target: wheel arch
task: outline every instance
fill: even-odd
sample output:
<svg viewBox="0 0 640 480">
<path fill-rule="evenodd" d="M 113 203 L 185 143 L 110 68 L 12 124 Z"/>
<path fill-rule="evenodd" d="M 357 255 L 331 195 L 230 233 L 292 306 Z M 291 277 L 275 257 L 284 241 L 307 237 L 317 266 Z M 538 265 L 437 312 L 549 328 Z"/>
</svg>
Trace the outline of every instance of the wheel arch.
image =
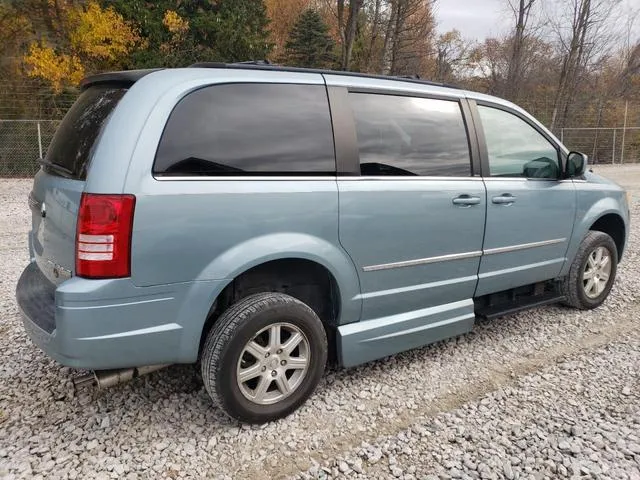
<svg viewBox="0 0 640 480">
<path fill-rule="evenodd" d="M 566 261 L 558 277 L 562 277 L 568 274 L 572 262 L 584 238 L 590 230 L 601 231 L 610 235 L 612 225 L 616 225 L 620 228 L 613 234 L 617 235 L 617 239 L 613 236 L 618 252 L 619 261 L 625 246 L 628 229 L 622 207 L 618 199 L 611 197 L 603 197 L 591 204 L 586 208 L 579 206 L 570 242 L 566 252 Z"/>
<path fill-rule="evenodd" d="M 301 301 L 314 310 L 324 325 L 330 347 L 330 358 L 335 358 L 335 328 L 339 323 L 343 310 L 344 302 L 342 291 L 334 273 L 325 265 L 314 260 L 298 256 L 299 257 L 283 257 L 264 261 L 245 269 L 228 282 L 215 298 L 211 304 L 200 335 L 199 353 L 208 334 L 224 311 L 237 302 L 253 294 L 265 292 L 278 292 L 287 294 Z"/>
<path fill-rule="evenodd" d="M 618 257 L 618 262 L 621 258 L 625 247 L 626 231 L 626 226 L 622 217 L 617 213 L 610 213 L 612 212 L 601 215 L 596 221 L 595 220 L 589 228 L 590 231 L 599 231 L 608 234 L 613 240 L 616 246 Z"/>
<path fill-rule="evenodd" d="M 196 280 L 224 279 L 227 284 L 252 269 L 269 262 L 293 260 L 308 261 L 320 265 L 330 273 L 335 280 L 339 295 L 341 307 L 336 320 L 337 325 L 360 320 L 361 308 L 359 276 L 352 260 L 339 244 L 317 236 L 301 233 L 281 232 L 254 237 L 238 244 L 216 256 L 210 263 L 204 266 Z"/>
<path fill-rule="evenodd" d="M 249 294 L 256 293 L 261 289 L 287 293 L 306 303 L 314 303 L 316 312 L 327 326 L 331 327 L 360 320 L 362 302 L 359 296 L 360 291 L 359 278 L 353 262 L 342 248 L 322 238 L 306 234 L 294 233 L 277 233 L 253 238 L 236 245 L 218 256 L 202 269 L 198 279 L 225 278 L 209 300 L 208 314 L 202 323 L 198 339 L 202 341 L 220 313 L 221 309 Z M 331 312 L 322 310 L 321 299 L 331 298 Z M 306 290 L 295 287 L 301 283 L 307 286 Z"/>
</svg>

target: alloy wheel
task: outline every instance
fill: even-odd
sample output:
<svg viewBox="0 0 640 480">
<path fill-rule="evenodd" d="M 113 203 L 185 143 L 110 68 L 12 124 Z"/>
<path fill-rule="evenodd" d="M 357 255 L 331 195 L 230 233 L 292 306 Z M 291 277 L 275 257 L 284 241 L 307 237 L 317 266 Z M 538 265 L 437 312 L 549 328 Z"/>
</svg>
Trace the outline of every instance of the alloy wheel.
<svg viewBox="0 0 640 480">
<path fill-rule="evenodd" d="M 589 255 L 583 271 L 583 289 L 586 296 L 592 299 L 600 296 L 607 286 L 610 278 L 612 265 L 610 252 L 605 246 L 597 246 Z"/>
<path fill-rule="evenodd" d="M 291 395 L 301 384 L 309 369 L 310 359 L 310 346 L 307 338 L 301 329 L 289 323 L 274 323 L 260 330 L 245 346 L 238 361 L 236 375 L 237 384 L 244 397 L 253 402 L 260 405 L 267 405 L 276 403 Z"/>
</svg>

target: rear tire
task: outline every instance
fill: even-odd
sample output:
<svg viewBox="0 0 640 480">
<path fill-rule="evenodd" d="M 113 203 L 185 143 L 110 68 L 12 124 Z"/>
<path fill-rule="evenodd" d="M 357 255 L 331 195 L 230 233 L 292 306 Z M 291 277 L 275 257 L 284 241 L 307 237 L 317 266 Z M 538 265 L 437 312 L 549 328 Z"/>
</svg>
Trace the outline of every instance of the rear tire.
<svg viewBox="0 0 640 480">
<path fill-rule="evenodd" d="M 234 304 L 220 316 L 209 333 L 203 347 L 201 362 L 202 377 L 206 389 L 215 404 L 231 417 L 247 423 L 263 423 L 283 417 L 297 409 L 314 391 L 324 371 L 327 359 L 327 340 L 324 328 L 316 313 L 304 303 L 288 295 L 280 293 L 259 293 L 247 297 Z"/>
<path fill-rule="evenodd" d="M 617 270 L 618 256 L 616 245 L 612 238 L 605 233 L 597 231 L 589 231 L 583 240 L 570 267 L 569 274 L 562 280 L 561 287 L 562 292 L 566 297 L 565 304 L 578 309 L 593 309 L 602 304 L 609 294 L 615 280 Z"/>
</svg>

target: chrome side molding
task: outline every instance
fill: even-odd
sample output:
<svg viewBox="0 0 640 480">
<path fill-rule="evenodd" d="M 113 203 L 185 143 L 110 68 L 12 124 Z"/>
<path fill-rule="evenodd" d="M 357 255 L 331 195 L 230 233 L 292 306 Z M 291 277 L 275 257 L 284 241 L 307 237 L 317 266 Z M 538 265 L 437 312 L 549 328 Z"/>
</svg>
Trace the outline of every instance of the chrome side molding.
<svg viewBox="0 0 640 480">
<path fill-rule="evenodd" d="M 552 245 L 566 242 L 566 238 L 560 238 L 558 239 L 554 239 L 542 241 L 528 243 L 515 245 L 511 246 L 500 247 L 483 250 L 483 255 L 489 255 L 503 253 L 528 249 Z"/>
<path fill-rule="evenodd" d="M 363 271 L 368 272 L 422 265 L 427 264 L 449 261 L 479 257 L 482 255 L 491 255 L 547 246 L 563 243 L 568 239 L 564 238 L 559 238 L 548 240 L 528 243 L 482 250 L 437 256 L 389 263 L 366 266 L 362 267 Z"/>
<path fill-rule="evenodd" d="M 482 255 L 482 251 L 472 251 L 461 253 L 444 255 L 424 258 L 390 263 L 367 266 L 363 267 L 364 272 L 383 270 L 406 267 L 455 260 L 478 257 Z"/>
</svg>

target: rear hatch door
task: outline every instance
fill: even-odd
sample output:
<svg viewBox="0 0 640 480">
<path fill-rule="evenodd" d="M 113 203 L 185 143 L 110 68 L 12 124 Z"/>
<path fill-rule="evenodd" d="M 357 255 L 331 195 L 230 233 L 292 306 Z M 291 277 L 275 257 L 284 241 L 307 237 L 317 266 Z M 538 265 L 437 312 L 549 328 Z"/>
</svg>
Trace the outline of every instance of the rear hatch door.
<svg viewBox="0 0 640 480">
<path fill-rule="evenodd" d="M 40 269 L 50 281 L 57 285 L 73 275 L 75 260 L 75 239 L 77 214 L 92 155 L 101 132 L 110 114 L 126 92 L 126 88 L 112 85 L 97 85 L 85 89 L 65 116 L 56 132 L 44 158 L 41 162 L 42 168 L 35 177 L 33 189 L 29 197 L 29 204 L 32 211 L 32 229 L 30 235 L 32 253 Z"/>
</svg>

